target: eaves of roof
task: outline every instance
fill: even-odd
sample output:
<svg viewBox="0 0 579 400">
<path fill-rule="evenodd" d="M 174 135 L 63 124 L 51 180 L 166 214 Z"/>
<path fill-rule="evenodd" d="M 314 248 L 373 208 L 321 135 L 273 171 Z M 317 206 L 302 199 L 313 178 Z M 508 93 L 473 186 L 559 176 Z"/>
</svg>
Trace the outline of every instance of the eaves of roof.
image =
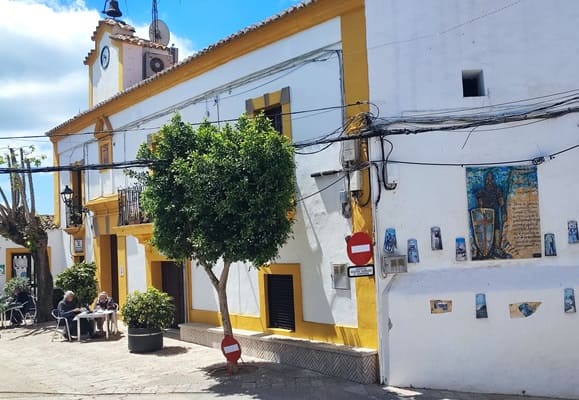
<svg viewBox="0 0 579 400">
<path fill-rule="evenodd" d="M 278 40 L 354 10 L 363 7 L 365 0 L 306 0 L 301 3 L 258 23 L 241 30 L 209 46 L 167 69 L 118 93 L 71 118 L 47 132 L 47 136 L 72 134 L 75 130 L 81 130 L 92 123 L 83 120 L 87 117 L 97 117 L 117 112 L 159 92 L 189 79 L 205 71 L 209 62 L 204 59 L 215 56 L 222 64 L 249 52 L 267 45 L 274 40 Z M 227 51 L 228 47 L 238 44 L 237 52 Z M 128 97 L 134 97 L 132 101 L 128 101 Z"/>
</svg>

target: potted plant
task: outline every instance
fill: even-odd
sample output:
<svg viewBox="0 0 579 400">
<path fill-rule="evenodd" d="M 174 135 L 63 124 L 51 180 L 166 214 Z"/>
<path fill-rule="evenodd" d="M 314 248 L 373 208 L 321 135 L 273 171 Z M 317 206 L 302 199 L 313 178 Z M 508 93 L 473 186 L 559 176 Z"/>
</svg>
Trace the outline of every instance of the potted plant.
<svg viewBox="0 0 579 400">
<path fill-rule="evenodd" d="M 126 302 L 123 306 L 121 311 L 123 319 L 128 328 L 128 347 L 130 352 L 136 353 L 140 353 L 156 351 L 162 349 L 163 345 L 163 329 L 170 327 L 174 319 L 175 307 L 169 295 L 150 286 L 145 292 L 136 291 L 129 295 Z"/>
</svg>

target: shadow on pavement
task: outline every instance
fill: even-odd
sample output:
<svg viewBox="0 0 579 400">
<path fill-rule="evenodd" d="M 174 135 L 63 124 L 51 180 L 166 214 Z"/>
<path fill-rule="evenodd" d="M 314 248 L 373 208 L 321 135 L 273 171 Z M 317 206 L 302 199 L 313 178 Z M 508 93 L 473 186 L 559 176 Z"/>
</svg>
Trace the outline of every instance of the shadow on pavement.
<svg viewBox="0 0 579 400">
<path fill-rule="evenodd" d="M 331 399 L 335 400 L 388 399 L 388 395 L 377 397 L 369 393 L 363 385 L 336 379 L 313 371 L 299 369 L 280 364 L 268 362 L 252 362 L 239 364 L 239 371 L 236 375 L 229 373 L 224 362 L 215 364 L 202 368 L 207 377 L 216 382 L 206 390 L 219 396 L 245 396 L 242 398 L 288 400 L 302 399 L 323 400 Z"/>
<path fill-rule="evenodd" d="M 54 328 L 53 324 L 41 323 L 42 324 L 29 325 L 25 326 L 21 326 L 13 328 L 7 328 L 13 332 L 17 332 L 17 335 L 9 338 L 10 341 L 16 340 L 27 337 L 31 336 L 42 335 L 53 330 Z"/>
<path fill-rule="evenodd" d="M 137 354 L 146 356 L 148 355 L 160 357 L 167 357 L 174 356 L 187 353 L 189 350 L 189 348 L 182 346 L 164 346 L 161 350 L 153 352 L 147 353 L 139 353 Z"/>
</svg>

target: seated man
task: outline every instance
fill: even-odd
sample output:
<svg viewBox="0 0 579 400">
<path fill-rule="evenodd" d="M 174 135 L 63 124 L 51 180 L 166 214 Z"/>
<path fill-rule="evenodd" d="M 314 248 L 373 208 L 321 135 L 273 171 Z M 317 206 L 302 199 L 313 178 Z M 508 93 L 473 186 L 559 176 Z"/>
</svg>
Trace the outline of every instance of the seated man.
<svg viewBox="0 0 579 400">
<path fill-rule="evenodd" d="M 74 320 L 75 316 L 83 311 L 83 309 L 79 308 L 76 303 L 74 296 L 74 292 L 69 290 L 65 292 L 63 299 L 59 303 L 57 308 L 59 316 L 63 317 L 67 319 L 70 331 L 72 335 L 76 333 L 78 328 L 77 325 L 78 321 Z M 94 333 L 94 323 L 92 324 L 86 319 L 80 319 L 81 334 L 89 334 L 92 336 Z"/>
<path fill-rule="evenodd" d="M 11 315 L 10 320 L 13 325 L 19 325 L 22 323 L 23 315 L 25 315 L 29 308 L 29 294 L 17 287 L 14 291 L 11 302 L 8 307 L 22 306 L 18 311 L 14 311 L 16 310 L 11 311 Z"/>
<path fill-rule="evenodd" d="M 103 310 L 101 311 L 108 310 L 116 310 L 116 305 L 111 297 L 110 298 L 104 290 L 103 292 L 99 293 L 98 297 L 95 302 L 94 306 L 94 310 L 96 311 Z M 104 320 L 103 318 L 96 319 L 97 330 L 102 331 Z"/>
</svg>

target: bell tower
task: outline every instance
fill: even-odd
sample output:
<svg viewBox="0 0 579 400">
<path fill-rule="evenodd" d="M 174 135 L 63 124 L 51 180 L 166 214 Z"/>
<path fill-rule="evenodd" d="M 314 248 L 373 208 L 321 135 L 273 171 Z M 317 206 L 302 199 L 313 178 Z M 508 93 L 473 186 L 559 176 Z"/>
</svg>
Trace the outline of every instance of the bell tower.
<svg viewBox="0 0 579 400">
<path fill-rule="evenodd" d="M 91 38 L 95 46 L 83 60 L 89 71 L 89 108 L 127 89 L 132 86 L 161 72 L 177 63 L 177 49 L 173 47 L 168 47 L 169 39 L 169 31 L 166 25 L 162 21 L 155 18 L 156 24 L 151 24 L 149 31 L 150 40 L 136 37 L 134 27 L 119 19 L 123 15 L 116 0 L 106 0 L 103 12 L 105 19 L 100 20 Z"/>
</svg>

